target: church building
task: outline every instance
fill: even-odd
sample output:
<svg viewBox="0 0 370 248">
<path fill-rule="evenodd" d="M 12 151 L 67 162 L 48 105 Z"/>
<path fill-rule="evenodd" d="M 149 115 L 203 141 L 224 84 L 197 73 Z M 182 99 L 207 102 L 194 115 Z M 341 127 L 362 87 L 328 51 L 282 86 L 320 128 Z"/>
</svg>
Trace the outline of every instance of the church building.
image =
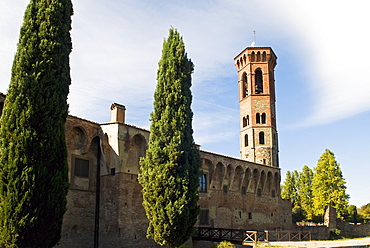
<svg viewBox="0 0 370 248">
<path fill-rule="evenodd" d="M 290 201 L 281 199 L 280 192 L 281 171 L 279 167 L 277 126 L 275 106 L 275 84 L 274 73 L 277 57 L 270 47 L 248 47 L 234 58 L 238 76 L 238 85 L 240 109 L 240 159 L 201 150 L 202 168 L 203 174 L 200 178 L 200 212 L 197 227 L 252 230 L 289 230 L 292 226 Z M 112 103 L 110 111 L 110 123 L 98 123 L 73 116 L 68 116 L 65 126 L 69 171 L 70 188 L 67 197 L 67 211 L 63 219 L 62 237 L 57 247 L 70 248 L 91 248 L 98 243 L 100 247 L 108 248 L 129 247 L 161 247 L 145 237 L 148 223 L 142 204 L 141 187 L 137 179 L 140 171 L 139 159 L 145 155 L 149 138 L 149 131 L 126 123 L 125 118 L 126 107 L 120 104 Z M 0 111 L 3 106 L 5 95 L 0 94 Z"/>
</svg>

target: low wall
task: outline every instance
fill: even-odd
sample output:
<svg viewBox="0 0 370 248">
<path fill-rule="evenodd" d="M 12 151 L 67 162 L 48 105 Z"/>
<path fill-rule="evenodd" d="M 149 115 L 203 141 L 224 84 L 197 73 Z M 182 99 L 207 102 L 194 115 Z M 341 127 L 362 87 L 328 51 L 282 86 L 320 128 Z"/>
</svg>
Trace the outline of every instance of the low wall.
<svg viewBox="0 0 370 248">
<path fill-rule="evenodd" d="M 311 239 L 314 240 L 327 240 L 329 237 L 330 232 L 328 227 L 326 226 L 296 226 L 294 230 L 295 231 L 305 231 L 311 232 Z"/>
<path fill-rule="evenodd" d="M 366 223 L 360 224 L 355 225 L 351 223 L 349 223 L 340 219 L 337 219 L 337 229 L 341 230 L 341 235 L 347 236 L 360 237 L 365 237 L 370 236 L 370 223 Z"/>
</svg>

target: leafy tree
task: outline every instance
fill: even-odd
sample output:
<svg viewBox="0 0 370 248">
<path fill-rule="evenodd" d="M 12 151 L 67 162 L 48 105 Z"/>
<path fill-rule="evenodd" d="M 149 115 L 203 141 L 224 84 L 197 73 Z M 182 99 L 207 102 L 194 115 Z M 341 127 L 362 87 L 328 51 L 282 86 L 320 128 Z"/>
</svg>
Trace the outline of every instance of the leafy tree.
<svg viewBox="0 0 370 248">
<path fill-rule="evenodd" d="M 313 171 L 307 165 L 303 165 L 302 172 L 299 172 L 298 187 L 298 192 L 299 204 L 306 214 L 306 218 L 311 220 L 314 214 L 313 211 L 313 200 L 312 189 Z"/>
<path fill-rule="evenodd" d="M 336 208 L 338 217 L 342 216 L 344 214 L 348 204 L 349 195 L 346 192 L 345 180 L 342 174 L 339 163 L 335 159 L 334 153 L 327 148 L 318 161 L 317 165 L 314 169 L 314 176 L 312 181 L 313 199 L 314 207 L 314 211 L 316 215 L 323 215 L 326 206 L 331 206 Z"/>
<path fill-rule="evenodd" d="M 362 206 L 358 209 L 358 215 L 362 217 L 365 222 L 370 222 L 370 203 L 367 204 Z"/>
<path fill-rule="evenodd" d="M 199 170 L 201 164 L 199 151 L 195 144 L 193 139 L 191 102 L 192 98 L 190 89 L 191 85 L 191 74 L 193 70 L 193 63 L 187 57 L 183 40 L 176 29 L 172 28 L 169 31 L 169 37 L 164 41 L 161 60 L 159 62 L 159 68 L 157 74 L 157 85 L 154 97 L 154 110 L 151 114 L 150 138 L 146 157 L 141 160 L 141 173 L 138 178 L 142 186 L 143 203 L 149 222 L 147 236 L 154 239 L 158 244 L 176 248 L 192 236 L 199 211 L 197 203 L 199 197 L 198 192 L 200 171 Z"/>
<path fill-rule="evenodd" d="M 345 219 L 346 221 L 355 223 L 356 225 L 358 221 L 358 216 L 357 207 L 354 205 L 349 205 L 346 210 Z"/>
<path fill-rule="evenodd" d="M 283 185 L 282 186 L 281 197 L 284 199 L 290 200 L 290 201 L 294 202 L 297 200 L 298 196 L 298 173 L 295 169 L 293 172 L 287 171 L 286 173 L 286 177 Z"/>
<path fill-rule="evenodd" d="M 68 189 L 68 170 L 66 158 L 67 154 L 65 141 L 64 126 L 68 112 L 67 97 L 69 90 L 70 78 L 69 55 L 71 51 L 71 41 L 70 34 L 71 26 L 72 4 L 70 0 L 31 0 L 26 10 L 23 24 L 21 28 L 19 41 L 12 69 L 12 75 L 1 119 L 0 138 L 0 247 L 20 247 L 34 248 L 53 247 L 59 241 L 63 216 L 66 210 L 66 196 Z"/>
</svg>

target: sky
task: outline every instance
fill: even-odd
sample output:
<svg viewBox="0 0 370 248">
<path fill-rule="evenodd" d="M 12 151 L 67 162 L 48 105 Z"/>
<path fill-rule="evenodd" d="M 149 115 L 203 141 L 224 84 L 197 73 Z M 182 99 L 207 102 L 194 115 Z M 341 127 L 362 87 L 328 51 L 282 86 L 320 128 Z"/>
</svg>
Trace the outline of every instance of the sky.
<svg viewBox="0 0 370 248">
<path fill-rule="evenodd" d="M 370 96 L 370 78 L 365 72 L 369 69 L 370 63 L 368 24 L 370 20 L 366 1 L 272 0 L 257 1 L 249 0 L 190 0 L 186 1 L 132 0 L 74 0 L 74 13 L 71 33 L 73 48 L 70 58 L 72 82 L 68 101 L 70 114 L 99 123 L 109 122 L 109 107 L 114 102 L 126 105 L 126 123 L 150 130 L 149 115 L 153 108 L 153 96 L 156 84 L 156 76 L 163 43 L 171 26 L 177 28 L 183 37 L 188 55 L 195 65 L 192 90 L 193 96 L 192 108 L 194 113 L 193 125 L 195 142 L 201 145 L 202 150 L 239 158 L 239 108 L 237 86 L 237 72 L 232 59 L 254 41 L 257 47 L 272 47 L 279 60 L 275 70 L 280 164 L 283 181 L 287 170 L 301 170 L 304 165 L 314 168 L 319 158 L 326 148 L 334 152 L 343 172 L 351 204 L 359 207 L 370 202 Z M 11 68 L 25 9 L 30 0 L 0 0 L 0 92 L 6 93 L 10 80 Z"/>
</svg>

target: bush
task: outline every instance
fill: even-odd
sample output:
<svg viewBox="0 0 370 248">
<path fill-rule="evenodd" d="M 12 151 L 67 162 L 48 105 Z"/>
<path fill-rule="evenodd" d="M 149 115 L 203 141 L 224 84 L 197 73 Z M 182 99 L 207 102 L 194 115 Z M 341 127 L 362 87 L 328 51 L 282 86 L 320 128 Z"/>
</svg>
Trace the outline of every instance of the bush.
<svg viewBox="0 0 370 248">
<path fill-rule="evenodd" d="M 215 244 L 209 247 L 210 248 L 236 248 L 236 246 L 230 242 L 226 241 L 222 241 L 221 243 L 217 244 Z"/>
</svg>

